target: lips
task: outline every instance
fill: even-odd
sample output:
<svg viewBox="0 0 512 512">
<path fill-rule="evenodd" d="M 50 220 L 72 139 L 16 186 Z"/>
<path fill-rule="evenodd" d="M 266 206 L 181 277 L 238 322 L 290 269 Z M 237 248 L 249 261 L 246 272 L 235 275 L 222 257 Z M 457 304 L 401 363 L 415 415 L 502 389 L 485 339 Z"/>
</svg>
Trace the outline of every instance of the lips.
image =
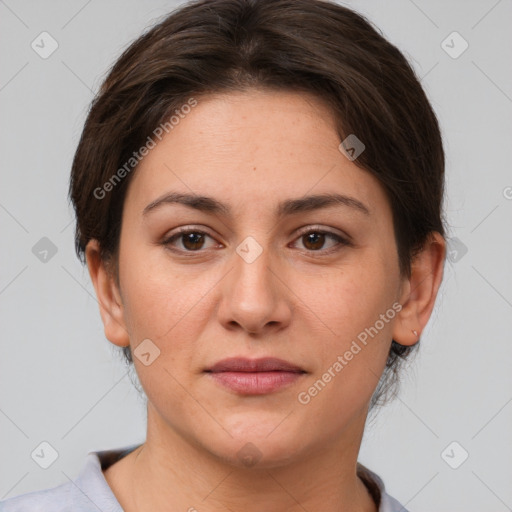
<svg viewBox="0 0 512 512">
<path fill-rule="evenodd" d="M 257 359 L 235 358 L 231 358 L 220 361 L 206 371 L 214 373 L 227 372 L 276 372 L 280 371 L 282 372 L 305 373 L 305 370 L 284 360 L 276 358 L 263 358 Z"/>
<path fill-rule="evenodd" d="M 205 371 L 217 384 L 239 395 L 261 395 L 268 394 L 289 386 L 296 382 L 307 372 L 298 366 L 281 359 L 272 358 L 249 359 L 245 358 L 231 358 L 220 361 Z"/>
</svg>

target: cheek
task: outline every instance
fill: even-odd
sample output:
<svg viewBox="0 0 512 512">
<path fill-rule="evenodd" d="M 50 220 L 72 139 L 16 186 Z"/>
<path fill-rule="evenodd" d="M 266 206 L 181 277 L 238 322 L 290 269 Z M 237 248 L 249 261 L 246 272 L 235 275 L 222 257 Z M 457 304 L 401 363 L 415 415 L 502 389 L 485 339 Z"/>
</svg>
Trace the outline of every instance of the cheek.
<svg viewBox="0 0 512 512">
<path fill-rule="evenodd" d="M 341 344 L 349 338 L 355 337 L 360 332 L 372 325 L 391 307 L 395 298 L 395 291 L 398 277 L 388 265 L 377 257 L 368 258 L 360 257 L 359 263 L 339 269 L 331 269 L 328 274 L 318 278 L 317 282 L 302 281 L 302 286 L 298 286 L 298 294 L 317 316 L 331 335 L 331 339 L 338 339 Z"/>
<path fill-rule="evenodd" d="M 131 329 L 130 335 L 136 344 L 139 338 L 149 338 L 158 341 L 168 336 L 172 339 L 182 339 L 175 334 L 187 326 L 185 333 L 194 330 L 198 314 L 201 310 L 201 299 L 214 284 L 215 280 L 209 278 L 209 273 L 202 271 L 197 267 L 173 265 L 163 249 L 153 247 L 149 249 L 142 244 L 138 245 L 127 242 L 121 254 L 130 255 L 120 262 L 120 277 L 124 294 L 125 318 Z"/>
<path fill-rule="evenodd" d="M 120 279 L 123 287 L 124 315 L 126 323 L 129 327 L 130 344 L 134 353 L 134 362 L 139 379 L 146 394 L 152 402 L 157 403 L 164 397 L 171 395 L 175 398 L 175 404 L 186 399 L 187 395 L 180 383 L 186 382 L 189 378 L 188 372 L 193 365 L 196 343 L 207 317 L 204 310 L 205 304 L 201 299 L 214 284 L 215 280 L 211 280 L 206 276 L 195 276 L 172 265 L 165 256 L 151 257 L 157 251 L 125 246 L 125 254 L 130 255 L 120 265 Z M 160 351 L 157 357 L 148 366 L 137 358 L 137 347 L 145 339 L 151 340 Z"/>
<path fill-rule="evenodd" d="M 303 287 L 299 293 L 306 303 L 320 320 L 319 325 L 323 326 L 322 343 L 317 348 L 316 356 L 319 364 L 314 378 L 329 382 L 324 389 L 322 383 L 317 384 L 325 401 L 332 401 L 334 414 L 340 414 L 342 408 L 354 401 L 353 407 L 370 398 L 381 375 L 388 355 L 392 334 L 392 328 L 396 312 L 392 307 L 396 298 L 394 291 L 398 275 L 384 259 L 377 257 L 360 258 L 360 263 L 333 273 L 319 281 L 322 285 L 321 292 L 310 287 Z"/>
</svg>

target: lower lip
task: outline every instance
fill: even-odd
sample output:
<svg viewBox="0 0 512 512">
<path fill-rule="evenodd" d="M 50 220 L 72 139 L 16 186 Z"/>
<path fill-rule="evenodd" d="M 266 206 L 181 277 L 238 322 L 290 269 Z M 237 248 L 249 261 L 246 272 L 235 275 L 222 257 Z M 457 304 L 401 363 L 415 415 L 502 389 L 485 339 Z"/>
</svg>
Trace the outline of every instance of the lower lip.
<svg viewBox="0 0 512 512">
<path fill-rule="evenodd" d="M 260 395 L 270 393 L 287 386 L 295 382 L 304 374 L 302 373 L 282 371 L 271 371 L 269 372 L 210 372 L 209 375 L 220 384 L 240 394 L 253 395 Z"/>
</svg>

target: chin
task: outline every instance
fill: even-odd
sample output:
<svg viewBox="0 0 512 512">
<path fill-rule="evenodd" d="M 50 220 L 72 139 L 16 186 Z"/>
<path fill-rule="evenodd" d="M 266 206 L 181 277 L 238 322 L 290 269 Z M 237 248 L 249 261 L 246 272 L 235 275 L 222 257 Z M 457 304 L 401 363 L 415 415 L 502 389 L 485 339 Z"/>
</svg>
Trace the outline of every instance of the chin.
<svg viewBox="0 0 512 512">
<path fill-rule="evenodd" d="M 236 467 L 257 468 L 263 469 L 288 465 L 305 448 L 306 444 L 304 437 L 300 435 L 298 431 L 294 434 L 295 428 L 290 424 L 286 424 L 288 420 L 282 421 L 287 416 L 282 414 L 278 415 L 272 414 L 266 417 L 261 413 L 246 414 L 243 419 L 239 418 L 234 424 L 227 421 L 221 422 L 232 437 L 224 436 L 213 445 L 211 437 L 207 443 L 211 446 L 206 446 L 209 451 L 227 463 Z"/>
<path fill-rule="evenodd" d="M 222 447 L 218 446 L 212 447 L 211 452 L 225 463 L 240 469 L 244 468 L 254 470 L 275 468 L 285 466 L 291 462 L 298 455 L 297 451 L 299 448 L 286 443 L 285 439 L 277 438 L 271 442 L 267 439 L 256 439 L 243 441 L 235 440 L 228 446 Z"/>
</svg>

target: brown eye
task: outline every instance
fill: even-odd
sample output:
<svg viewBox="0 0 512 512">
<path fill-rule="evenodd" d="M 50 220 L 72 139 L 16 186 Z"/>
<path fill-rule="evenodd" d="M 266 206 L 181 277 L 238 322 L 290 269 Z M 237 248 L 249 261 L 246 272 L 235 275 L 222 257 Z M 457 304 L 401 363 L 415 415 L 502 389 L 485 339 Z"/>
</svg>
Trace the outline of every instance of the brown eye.
<svg viewBox="0 0 512 512">
<path fill-rule="evenodd" d="M 348 241 L 342 237 L 334 233 L 326 231 L 316 230 L 311 230 L 308 232 L 302 233 L 298 239 L 301 240 L 304 247 L 307 251 L 316 252 L 330 252 L 342 246 L 351 245 Z M 334 240 L 334 244 L 327 248 L 324 248 L 327 240 Z"/>
<path fill-rule="evenodd" d="M 211 238 L 207 233 L 196 230 L 183 230 L 171 236 L 162 242 L 164 246 L 173 246 L 176 250 L 184 252 L 196 252 L 204 248 L 206 237 Z M 181 242 L 181 247 L 175 247 L 175 242 Z"/>
<path fill-rule="evenodd" d="M 325 242 L 326 237 L 324 233 L 319 233 L 313 232 L 302 236 L 304 242 L 304 246 L 309 250 L 318 250 L 322 248 Z"/>
<path fill-rule="evenodd" d="M 188 250 L 196 250 L 202 248 L 204 241 L 204 235 L 197 233 L 187 233 L 181 235 L 183 242 L 184 247 Z"/>
</svg>

